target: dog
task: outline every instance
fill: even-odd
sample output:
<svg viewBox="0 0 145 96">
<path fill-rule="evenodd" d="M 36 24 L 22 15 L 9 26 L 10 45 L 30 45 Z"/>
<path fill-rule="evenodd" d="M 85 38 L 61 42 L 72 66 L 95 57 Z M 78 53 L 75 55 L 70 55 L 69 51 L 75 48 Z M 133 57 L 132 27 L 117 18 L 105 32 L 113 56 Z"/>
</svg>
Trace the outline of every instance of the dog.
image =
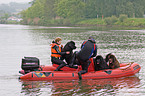
<svg viewBox="0 0 145 96">
<path fill-rule="evenodd" d="M 109 68 L 112 69 L 119 68 L 120 66 L 119 62 L 118 61 L 115 56 L 116 55 L 114 55 L 111 53 L 110 53 L 106 55 L 105 61 L 108 62 L 109 62 Z"/>
<path fill-rule="evenodd" d="M 109 67 L 104 59 L 101 55 L 98 55 L 94 60 L 95 71 L 104 70 L 105 69 L 109 69 Z"/>
<path fill-rule="evenodd" d="M 70 64 L 74 53 L 73 52 L 74 49 L 76 49 L 75 42 L 74 41 L 71 41 L 67 42 L 67 43 L 64 47 L 63 49 L 62 47 L 62 52 L 64 52 L 69 51 L 70 53 L 71 54 L 66 54 L 61 57 L 64 58 L 68 65 L 69 64 Z"/>
</svg>

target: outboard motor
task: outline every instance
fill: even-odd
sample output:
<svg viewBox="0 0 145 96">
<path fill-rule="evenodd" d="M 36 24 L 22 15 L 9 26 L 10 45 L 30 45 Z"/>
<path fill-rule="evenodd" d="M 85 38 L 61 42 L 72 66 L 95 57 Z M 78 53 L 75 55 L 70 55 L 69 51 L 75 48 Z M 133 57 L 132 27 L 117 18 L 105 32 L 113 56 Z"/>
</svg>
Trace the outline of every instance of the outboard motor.
<svg viewBox="0 0 145 96">
<path fill-rule="evenodd" d="M 24 57 L 23 59 L 22 57 L 22 62 L 21 67 L 25 72 L 25 74 L 38 69 L 39 67 L 39 59 L 35 57 Z"/>
</svg>

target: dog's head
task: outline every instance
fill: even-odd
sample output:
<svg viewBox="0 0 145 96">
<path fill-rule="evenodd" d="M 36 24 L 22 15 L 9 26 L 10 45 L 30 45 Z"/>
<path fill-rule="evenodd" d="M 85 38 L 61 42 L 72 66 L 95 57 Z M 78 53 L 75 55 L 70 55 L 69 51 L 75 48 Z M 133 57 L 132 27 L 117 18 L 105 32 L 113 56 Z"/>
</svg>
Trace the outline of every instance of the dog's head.
<svg viewBox="0 0 145 96">
<path fill-rule="evenodd" d="M 116 57 L 114 57 L 116 56 L 111 53 L 110 53 L 106 55 L 105 61 L 111 63 L 115 63 L 113 62 L 117 61 Z"/>
<path fill-rule="evenodd" d="M 98 55 L 95 59 L 94 66 L 95 64 L 95 69 L 96 71 L 100 70 L 109 69 L 109 67 L 104 59 L 101 55 Z"/>
<path fill-rule="evenodd" d="M 107 59 L 109 63 L 109 67 L 113 69 L 116 68 L 118 68 L 120 65 L 118 61 L 115 56 L 116 55 L 110 54 L 105 57 L 107 58 L 106 61 Z"/>
<path fill-rule="evenodd" d="M 103 57 L 100 55 L 98 55 L 95 59 L 95 64 L 99 65 L 103 63 L 104 61 Z"/>
<path fill-rule="evenodd" d="M 66 51 L 73 51 L 71 50 L 76 49 L 75 42 L 74 41 L 70 41 L 64 46 L 63 50 Z"/>
<path fill-rule="evenodd" d="M 110 55 L 108 59 L 109 59 L 109 63 L 113 63 L 117 60 L 115 56 L 114 55 Z"/>
<path fill-rule="evenodd" d="M 75 42 L 74 41 L 70 41 L 68 45 L 71 49 L 76 49 Z"/>
</svg>

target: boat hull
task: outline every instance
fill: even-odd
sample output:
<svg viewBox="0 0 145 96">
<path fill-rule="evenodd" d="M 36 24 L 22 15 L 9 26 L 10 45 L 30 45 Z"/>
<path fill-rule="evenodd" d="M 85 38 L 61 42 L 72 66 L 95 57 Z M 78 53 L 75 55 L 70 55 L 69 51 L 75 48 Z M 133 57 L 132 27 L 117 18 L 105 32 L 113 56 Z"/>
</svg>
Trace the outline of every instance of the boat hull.
<svg viewBox="0 0 145 96">
<path fill-rule="evenodd" d="M 82 74 L 82 79 L 97 79 L 112 78 L 126 77 L 134 75 L 139 72 L 141 68 L 139 64 L 135 63 L 125 63 L 123 64 L 122 64 L 120 68 L 114 69 L 109 69 L 97 71 L 94 71 L 88 72 L 84 74 Z M 27 80 L 39 81 L 48 80 L 57 80 L 70 79 L 74 80 L 72 79 L 76 80 L 74 79 L 79 79 L 79 78 L 78 74 L 77 74 L 79 70 L 77 72 L 77 70 L 75 71 L 34 71 L 26 74 L 20 77 L 20 79 Z"/>
</svg>

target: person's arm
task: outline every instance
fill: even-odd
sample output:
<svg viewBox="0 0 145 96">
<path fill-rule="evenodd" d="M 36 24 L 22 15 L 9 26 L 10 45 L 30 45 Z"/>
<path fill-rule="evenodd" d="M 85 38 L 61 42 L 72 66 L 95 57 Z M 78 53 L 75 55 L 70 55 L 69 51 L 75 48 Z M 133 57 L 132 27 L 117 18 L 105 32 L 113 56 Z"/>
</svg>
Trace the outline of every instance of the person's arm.
<svg viewBox="0 0 145 96">
<path fill-rule="evenodd" d="M 59 47 L 55 45 L 53 48 L 56 50 L 59 55 L 63 55 L 68 53 L 65 52 L 61 52 L 59 51 Z"/>
<path fill-rule="evenodd" d="M 84 41 L 81 46 L 81 50 L 82 48 L 85 44 L 87 41 Z"/>
<path fill-rule="evenodd" d="M 92 56 L 90 57 L 95 57 L 97 54 L 97 46 L 95 44 L 95 49 Z"/>
<path fill-rule="evenodd" d="M 82 42 L 81 48 L 82 50 L 83 44 Z"/>
</svg>

